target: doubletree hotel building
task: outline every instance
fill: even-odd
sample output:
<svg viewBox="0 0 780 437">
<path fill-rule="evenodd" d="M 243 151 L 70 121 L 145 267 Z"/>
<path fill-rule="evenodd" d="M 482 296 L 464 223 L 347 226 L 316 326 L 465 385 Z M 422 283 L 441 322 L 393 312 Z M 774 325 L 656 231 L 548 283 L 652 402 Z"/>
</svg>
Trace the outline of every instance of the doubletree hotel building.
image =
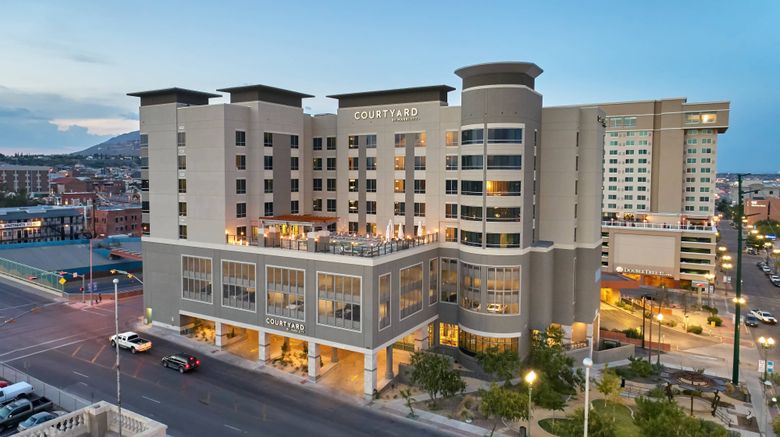
<svg viewBox="0 0 780 437">
<path fill-rule="evenodd" d="M 143 164 L 145 308 L 147 321 L 236 350 L 235 342 L 243 342 L 245 356 L 267 363 L 286 346 L 307 349 L 309 378 L 317 379 L 323 368 L 358 353 L 366 395 L 392 375 L 394 345 L 419 349 L 436 347 L 470 365 L 475 354 L 491 346 L 527 354 L 530 334 L 554 324 L 563 328 L 567 344 L 587 348 L 597 322 L 601 260 L 602 161 L 605 113 L 596 106 L 544 108 L 534 82 L 542 71 L 536 64 L 517 62 L 467 66 L 454 72 L 462 79 L 461 107 L 448 106 L 449 85 L 332 95 L 338 102 L 338 113 L 312 116 L 303 112 L 301 102 L 310 95 L 261 85 L 219 89 L 229 95 L 230 104 L 209 104 L 209 99 L 221 95 L 177 88 L 131 93 L 140 99 L 141 152 Z"/>
</svg>

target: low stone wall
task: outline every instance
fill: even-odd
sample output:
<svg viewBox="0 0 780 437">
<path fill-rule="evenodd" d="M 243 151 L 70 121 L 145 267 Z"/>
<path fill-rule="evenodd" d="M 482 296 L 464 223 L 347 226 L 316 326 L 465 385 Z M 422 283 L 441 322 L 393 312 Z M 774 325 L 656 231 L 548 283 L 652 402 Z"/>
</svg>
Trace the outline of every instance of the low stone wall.
<svg viewBox="0 0 780 437">
<path fill-rule="evenodd" d="M 600 338 L 602 339 L 616 340 L 623 344 L 631 344 L 637 346 L 641 346 L 642 340 L 640 339 L 628 338 L 624 333 L 604 330 L 600 331 Z M 645 347 L 657 351 L 659 346 L 658 342 L 646 340 L 645 343 Z M 660 343 L 661 350 L 668 353 L 671 349 L 671 345 L 667 343 Z"/>
<path fill-rule="evenodd" d="M 615 348 L 597 351 L 593 351 L 593 361 L 598 364 L 623 360 L 627 359 L 635 355 L 635 345 L 631 344 L 627 344 Z"/>
</svg>

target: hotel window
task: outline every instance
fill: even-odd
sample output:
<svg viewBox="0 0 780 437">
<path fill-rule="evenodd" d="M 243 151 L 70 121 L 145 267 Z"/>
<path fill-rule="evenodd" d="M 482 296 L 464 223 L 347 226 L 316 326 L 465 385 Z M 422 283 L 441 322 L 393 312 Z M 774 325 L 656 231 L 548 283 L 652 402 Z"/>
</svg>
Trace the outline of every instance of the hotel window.
<svg viewBox="0 0 780 437">
<path fill-rule="evenodd" d="M 274 215 L 273 208 L 273 202 L 265 202 L 264 205 L 264 214 L 266 217 L 270 217 Z"/>
<path fill-rule="evenodd" d="M 640 168 L 636 171 L 639 173 L 647 173 L 647 168 L 645 167 L 641 168 Z"/>
<path fill-rule="evenodd" d="M 520 247 L 520 233 L 486 233 L 486 247 L 505 248 L 515 248 Z M 576 204 L 575 206 L 575 218 L 576 216 Z"/>
<path fill-rule="evenodd" d="M 461 133 L 461 145 L 483 144 L 484 138 L 484 132 L 482 128 L 477 129 L 463 130 Z"/>
<path fill-rule="evenodd" d="M 348 203 L 348 212 L 351 213 L 358 213 L 358 200 L 349 200 Z M 349 231 L 352 232 L 356 232 L 357 230 L 353 231 Z"/>
<path fill-rule="evenodd" d="M 696 159 L 694 158 L 687 158 L 686 161 L 686 163 L 690 164 L 694 164 L 696 163 Z"/>
<path fill-rule="evenodd" d="M 299 139 L 298 135 L 291 135 L 290 138 L 290 145 L 291 149 L 298 149 L 299 147 Z"/>
<path fill-rule="evenodd" d="M 457 347 L 458 345 L 458 333 L 459 329 L 457 324 L 452 324 L 448 323 L 440 322 L 439 339 L 439 344 L 444 346 Z"/>
<path fill-rule="evenodd" d="M 483 181 L 470 181 L 462 180 L 461 183 L 461 193 L 465 195 L 483 195 Z"/>
<path fill-rule="evenodd" d="M 701 144 L 712 144 L 712 139 L 710 138 L 702 138 L 701 140 Z"/>
<path fill-rule="evenodd" d="M 482 221 L 482 206 L 474 206 L 460 205 L 460 216 L 462 220 L 478 221 Z"/>
<path fill-rule="evenodd" d="M 336 199 L 327 199 L 326 204 L 327 212 L 336 212 L 337 207 L 336 203 Z"/>
<path fill-rule="evenodd" d="M 625 133 L 627 137 L 631 137 L 635 136 L 635 132 L 633 131 L 629 131 Z"/>
<path fill-rule="evenodd" d="M 255 294 L 256 290 L 255 275 L 255 264 L 222 260 L 222 285 L 223 289 L 222 306 L 247 310 L 251 311 L 255 311 Z"/>
<path fill-rule="evenodd" d="M 617 140 L 613 140 L 609 141 L 609 146 L 617 146 L 619 145 Z"/>
<path fill-rule="evenodd" d="M 461 296 L 460 303 L 461 307 L 471 310 L 478 311 L 480 307 L 481 287 L 481 266 L 473 265 L 462 262 L 460 263 L 461 283 Z"/>
<path fill-rule="evenodd" d="M 187 191 L 187 180 L 185 179 L 178 179 L 178 193 L 186 193 Z"/>
<path fill-rule="evenodd" d="M 417 147 L 425 147 L 426 145 L 427 136 L 425 132 L 421 132 L 419 133 L 415 133 L 414 136 L 414 146 Z"/>
<path fill-rule="evenodd" d="M 712 180 L 708 177 L 702 177 L 701 179 L 700 177 L 700 182 L 705 183 L 710 183 L 711 181 Z"/>
<path fill-rule="evenodd" d="M 700 163 L 704 164 L 709 163 L 711 163 L 711 158 L 701 158 Z"/>
<path fill-rule="evenodd" d="M 405 157 L 403 156 L 395 156 L 394 159 L 394 170 L 404 170 L 405 168 Z"/>
<path fill-rule="evenodd" d="M 399 307 L 401 320 L 421 310 L 423 305 L 423 267 L 421 263 L 417 265 L 400 270 L 399 293 L 400 305 Z"/>
<path fill-rule="evenodd" d="M 521 155 L 488 155 L 487 160 L 487 169 L 516 169 L 518 170 L 522 168 L 522 159 Z"/>
<path fill-rule="evenodd" d="M 359 170 L 359 158 L 357 157 L 349 157 L 348 160 L 348 169 L 351 170 Z"/>
<path fill-rule="evenodd" d="M 336 169 L 336 158 L 331 157 L 326 159 L 326 169 L 329 171 L 335 171 Z"/>
<path fill-rule="evenodd" d="M 616 150 L 610 150 L 608 154 L 611 155 L 618 155 L 618 151 Z"/>
<path fill-rule="evenodd" d="M 246 155 L 236 155 L 235 160 L 236 169 L 239 170 L 246 170 Z"/>
<path fill-rule="evenodd" d="M 445 194 L 458 194 L 458 180 L 445 180 Z"/>
<path fill-rule="evenodd" d="M 405 214 L 405 202 L 394 202 L 394 215 L 399 216 L 404 216 Z"/>
<path fill-rule="evenodd" d="M 187 239 L 188 235 L 187 230 L 187 226 L 185 225 L 179 225 L 179 239 Z"/>
<path fill-rule="evenodd" d="M 641 164 L 647 164 L 648 162 L 647 158 L 640 158 L 639 160 L 638 158 L 638 163 Z"/>
<path fill-rule="evenodd" d="M 394 143 L 396 148 L 402 148 L 406 146 L 406 134 L 395 134 L 394 137 Z"/>
<path fill-rule="evenodd" d="M 186 145 L 186 133 L 184 132 L 178 132 L 177 135 L 177 147 L 185 147 Z"/>
<path fill-rule="evenodd" d="M 447 155 L 445 158 L 445 170 L 458 170 L 458 156 L 456 155 Z"/>
<path fill-rule="evenodd" d="M 378 329 L 381 330 L 390 326 L 391 322 L 391 274 L 388 273 L 379 277 L 379 299 L 378 316 L 379 322 Z"/>
<path fill-rule="evenodd" d="M 478 353 L 493 349 L 495 349 L 499 352 L 510 351 L 516 353 L 518 349 L 518 338 L 501 338 L 485 337 L 467 332 L 459 329 L 458 347 L 462 352 L 470 356 L 476 356 Z"/>
<path fill-rule="evenodd" d="M 332 178 L 328 178 L 330 179 L 327 179 L 327 191 L 331 192 L 336 191 L 336 179 Z"/>
<path fill-rule="evenodd" d="M 327 137 L 326 142 L 326 146 L 327 150 L 336 150 L 337 146 L 336 137 Z"/>
<path fill-rule="evenodd" d="M 322 199 L 313 199 L 312 207 L 313 211 L 317 212 L 321 212 L 322 210 Z"/>
<path fill-rule="evenodd" d="M 273 134 L 268 132 L 264 132 L 264 146 L 267 147 L 272 147 L 273 145 Z"/>
<path fill-rule="evenodd" d="M 457 242 L 458 240 L 458 232 L 457 228 L 451 227 L 447 227 L 445 230 L 445 241 L 448 242 Z"/>
<path fill-rule="evenodd" d="M 376 157 L 366 157 L 366 170 L 376 170 Z"/>
<path fill-rule="evenodd" d="M 498 143 L 500 144 L 513 143 L 522 144 L 522 128 L 488 128 L 488 143 Z"/>
<path fill-rule="evenodd" d="M 376 214 L 376 201 L 366 201 L 366 214 Z"/>
<path fill-rule="evenodd" d="M 375 135 L 366 135 L 366 148 L 376 148 L 377 140 L 377 136 Z"/>
<path fill-rule="evenodd" d="M 177 166 L 178 170 L 185 170 L 186 168 L 186 156 L 184 155 L 178 155 L 177 158 Z"/>
<path fill-rule="evenodd" d="M 264 193 L 273 193 L 273 179 L 265 179 L 264 182 Z"/>
<path fill-rule="evenodd" d="M 461 230 L 460 235 L 461 233 L 461 239 L 460 237 L 461 244 L 480 247 L 482 244 L 482 232 L 476 232 Z"/>
<path fill-rule="evenodd" d="M 299 192 L 299 179 L 291 179 L 291 192 L 294 193 Z"/>
<path fill-rule="evenodd" d="M 439 262 L 438 258 L 434 258 L 429 261 L 429 291 L 428 293 L 429 305 L 433 304 L 438 302 L 439 294 Z"/>
<path fill-rule="evenodd" d="M 395 179 L 394 182 L 394 192 L 397 193 L 404 193 L 405 191 L 405 180 L 403 179 Z"/>
<path fill-rule="evenodd" d="M 497 314 L 519 314 L 520 276 L 520 267 L 497 267 L 495 268 L 488 268 L 487 291 L 487 304 L 486 308 L 487 312 Z"/>
<path fill-rule="evenodd" d="M 313 179 L 313 191 L 322 191 L 322 179 L 316 178 L 317 179 Z"/>
<path fill-rule="evenodd" d="M 636 117 L 608 117 L 608 126 L 611 128 L 627 128 L 636 126 Z"/>
<path fill-rule="evenodd" d="M 348 148 L 351 149 L 357 149 L 359 146 L 359 137 L 357 136 L 351 135 L 353 136 L 348 136 Z"/>
<path fill-rule="evenodd" d="M 361 277 L 341 275 L 320 272 L 317 279 L 318 297 L 318 314 L 317 323 L 357 331 L 361 330 Z"/>
<path fill-rule="evenodd" d="M 296 201 L 291 201 L 291 214 L 297 214 L 300 212 L 299 209 L 299 201 L 295 200 Z"/>
<path fill-rule="evenodd" d="M 425 215 L 425 203 L 421 203 L 415 202 L 414 205 L 414 216 L 417 217 L 424 217 Z"/>
<path fill-rule="evenodd" d="M 486 220 L 489 222 L 503 222 L 520 221 L 521 217 L 521 207 L 487 207 L 486 216 Z"/>
<path fill-rule="evenodd" d="M 245 218 L 246 216 L 246 203 L 237 203 L 236 206 L 236 218 Z"/>
<path fill-rule="evenodd" d="M 194 300 L 208 303 L 212 303 L 212 260 L 208 258 L 204 258 L 191 256 L 182 256 L 182 298 Z"/>
<path fill-rule="evenodd" d="M 376 192 L 376 179 L 366 179 L 366 192 Z"/>
<path fill-rule="evenodd" d="M 348 184 L 348 188 L 349 192 L 358 192 L 358 181 L 355 179 L 349 179 Z"/>
<path fill-rule="evenodd" d="M 697 139 L 695 138 L 691 138 L 687 139 L 687 144 L 689 145 L 693 145 L 697 144 Z"/>
<path fill-rule="evenodd" d="M 297 157 L 291 157 L 291 169 L 292 171 L 297 170 L 299 170 L 299 158 Z"/>
<path fill-rule="evenodd" d="M 445 218 L 453 218 L 457 219 L 458 217 L 458 204 L 447 203 L 446 205 L 445 203 Z"/>
<path fill-rule="evenodd" d="M 615 159 L 609 159 L 608 162 L 610 164 L 618 164 L 618 159 L 614 158 Z"/>
<path fill-rule="evenodd" d="M 266 282 L 267 298 L 266 313 L 268 314 L 281 316 L 299 320 L 304 320 L 305 301 L 305 291 L 304 270 L 266 266 Z"/>
<path fill-rule="evenodd" d="M 461 169 L 464 170 L 483 169 L 483 155 L 465 155 L 461 157 Z"/>
<path fill-rule="evenodd" d="M 644 149 L 640 149 L 638 152 L 639 155 L 646 155 L 648 154 L 648 150 Z"/>
<path fill-rule="evenodd" d="M 273 156 L 264 156 L 264 170 L 273 170 Z"/>
<path fill-rule="evenodd" d="M 712 153 L 712 148 L 708 147 L 703 147 L 701 150 L 702 153 L 708 154 Z"/>
<path fill-rule="evenodd" d="M 700 171 L 702 173 L 711 173 L 711 168 L 701 168 Z"/>
<path fill-rule="evenodd" d="M 609 137 L 618 137 L 619 135 L 619 133 L 617 132 L 610 132 L 608 133 Z"/>
<path fill-rule="evenodd" d="M 146 213 L 150 212 L 150 206 L 149 201 L 141 201 L 142 205 L 141 210 L 142 208 L 142 213 Z"/>
<path fill-rule="evenodd" d="M 352 221 L 348 222 L 348 232 L 351 234 L 357 233 L 359 228 L 359 223 L 357 222 Z M 352 201 L 349 202 L 352 203 Z"/>
<path fill-rule="evenodd" d="M 313 138 L 313 149 L 314 151 L 318 151 L 322 150 L 322 138 L 320 137 L 317 137 Z"/>
<path fill-rule="evenodd" d="M 699 199 L 700 202 L 709 202 L 709 197 L 707 196 L 700 196 Z"/>
<path fill-rule="evenodd" d="M 416 180 L 418 179 L 414 180 L 414 193 L 419 194 L 424 194 L 426 191 L 426 181 L 424 180 Z"/>
<path fill-rule="evenodd" d="M 139 139 L 139 147 L 144 148 L 148 148 L 148 134 L 140 134 Z"/>
<path fill-rule="evenodd" d="M 322 158 L 314 158 L 313 161 L 313 170 L 316 171 L 321 171 L 322 169 Z"/>
<path fill-rule="evenodd" d="M 414 159 L 414 169 L 417 170 L 426 170 L 426 157 L 424 156 L 415 156 Z"/>
<path fill-rule="evenodd" d="M 185 202 L 178 202 L 178 215 L 182 217 L 187 215 L 187 203 Z"/>
<path fill-rule="evenodd" d="M 486 191 L 488 196 L 517 196 L 521 195 L 521 181 L 487 181 L 486 186 L 487 190 Z"/>
</svg>

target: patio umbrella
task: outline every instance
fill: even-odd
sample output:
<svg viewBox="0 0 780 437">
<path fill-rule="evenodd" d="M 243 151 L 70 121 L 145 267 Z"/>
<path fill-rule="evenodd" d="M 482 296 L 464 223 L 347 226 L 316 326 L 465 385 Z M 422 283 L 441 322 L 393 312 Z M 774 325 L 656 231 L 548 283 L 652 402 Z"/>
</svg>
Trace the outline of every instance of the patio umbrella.
<svg viewBox="0 0 780 437">
<path fill-rule="evenodd" d="M 418 237 L 422 237 L 423 235 L 423 229 L 422 222 L 420 221 L 418 221 L 417 230 L 417 235 Z"/>
<path fill-rule="evenodd" d="M 392 239 L 393 235 L 393 227 L 392 220 L 389 220 L 386 230 L 385 239 L 389 241 L 390 240 Z"/>
<path fill-rule="evenodd" d="M 398 238 L 404 238 L 404 234 L 403 223 L 399 223 L 398 228 Z"/>
</svg>

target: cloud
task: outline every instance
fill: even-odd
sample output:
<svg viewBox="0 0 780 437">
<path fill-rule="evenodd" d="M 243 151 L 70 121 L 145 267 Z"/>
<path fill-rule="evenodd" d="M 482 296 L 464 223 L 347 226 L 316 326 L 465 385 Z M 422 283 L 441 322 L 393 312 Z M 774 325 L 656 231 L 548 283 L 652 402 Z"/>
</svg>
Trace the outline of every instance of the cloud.
<svg viewBox="0 0 780 437">
<path fill-rule="evenodd" d="M 65 132 L 74 127 L 80 127 L 85 128 L 88 134 L 97 136 L 118 135 L 139 129 L 139 124 L 137 120 L 133 120 L 121 118 L 85 118 L 83 119 L 53 119 L 49 123 L 56 125 L 59 132 Z"/>
</svg>

